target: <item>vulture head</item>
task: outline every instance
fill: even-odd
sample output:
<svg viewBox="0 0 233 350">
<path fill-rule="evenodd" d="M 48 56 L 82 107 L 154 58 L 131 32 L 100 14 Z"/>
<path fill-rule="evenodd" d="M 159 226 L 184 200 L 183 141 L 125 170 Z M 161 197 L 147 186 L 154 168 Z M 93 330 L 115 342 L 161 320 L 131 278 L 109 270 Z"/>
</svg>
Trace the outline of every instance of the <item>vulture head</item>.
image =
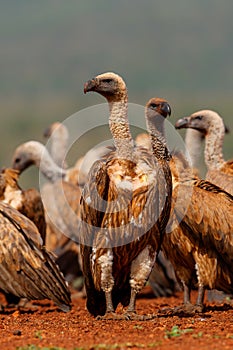
<svg viewBox="0 0 233 350">
<path fill-rule="evenodd" d="M 150 130 L 157 130 L 163 137 L 165 133 L 164 128 L 164 122 L 167 117 L 171 115 L 171 108 L 169 104 L 166 100 L 161 98 L 156 97 L 151 99 L 147 102 L 145 109 L 146 119 Z"/>
<path fill-rule="evenodd" d="M 24 143 L 17 147 L 14 153 L 12 161 L 12 168 L 17 170 L 21 173 L 22 172 L 30 166 L 34 164 L 39 165 L 40 163 L 41 158 L 43 154 L 43 149 L 42 147 L 38 147 L 39 143 L 39 142 L 34 141 L 30 141 L 25 143 Z"/>
<path fill-rule="evenodd" d="M 104 73 L 99 75 L 92 79 L 86 82 L 84 86 L 84 93 L 86 93 L 90 91 L 94 91 L 100 94 L 105 97 L 108 101 L 115 100 L 113 101 L 118 101 L 122 100 L 123 97 L 127 95 L 127 90 L 126 85 L 123 79 L 118 75 L 114 73 L 110 72 L 106 73 Z"/>
<path fill-rule="evenodd" d="M 175 127 L 177 129 L 186 128 L 190 128 L 195 129 L 202 133 L 203 135 L 207 135 L 210 129 L 215 128 L 215 129 L 220 128 L 225 131 L 225 126 L 223 122 L 221 117 L 215 112 L 211 110 L 202 110 L 197 112 L 196 112 L 189 116 L 180 119 L 176 122 Z"/>
<path fill-rule="evenodd" d="M 156 98 L 152 98 L 147 102 L 146 107 L 147 111 L 147 115 L 150 119 L 150 115 L 152 118 L 155 114 L 159 114 L 165 118 L 166 118 L 171 115 L 171 108 L 169 104 L 166 100 L 161 98 L 155 97 Z"/>
<path fill-rule="evenodd" d="M 59 122 L 55 122 L 51 124 L 44 130 L 43 136 L 46 138 L 52 137 L 50 136 L 55 133 L 59 138 L 59 136 L 66 137 L 68 140 L 68 131 L 66 127 L 66 126 Z"/>
</svg>

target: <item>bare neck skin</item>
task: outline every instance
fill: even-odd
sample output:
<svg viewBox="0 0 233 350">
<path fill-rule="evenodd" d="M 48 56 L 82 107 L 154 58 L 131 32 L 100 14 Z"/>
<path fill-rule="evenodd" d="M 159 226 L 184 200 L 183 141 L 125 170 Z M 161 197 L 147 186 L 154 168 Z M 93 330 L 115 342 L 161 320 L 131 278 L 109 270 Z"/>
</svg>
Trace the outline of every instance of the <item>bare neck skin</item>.
<svg viewBox="0 0 233 350">
<path fill-rule="evenodd" d="M 51 155 L 56 164 L 60 167 L 64 167 L 64 162 L 67 150 L 68 137 L 68 133 L 67 130 L 61 127 L 59 127 L 57 131 L 56 129 L 52 134 L 50 138 L 51 138 Z"/>
<path fill-rule="evenodd" d="M 157 124 L 155 121 L 157 117 L 154 117 L 153 120 L 150 118 L 146 118 L 147 126 L 150 136 L 153 152 L 157 159 L 160 160 L 164 160 L 168 161 L 172 158 L 166 146 L 166 142 L 164 136 L 157 128 Z M 160 119 L 160 130 L 164 131 L 164 118 L 158 114 L 158 118 Z M 162 118 L 163 118 L 163 123 L 162 121 L 161 117 Z"/>
<path fill-rule="evenodd" d="M 58 179 L 60 178 L 60 179 L 65 176 L 65 172 L 63 169 L 56 165 L 56 164 L 51 157 L 44 145 L 38 142 L 31 142 L 30 145 L 30 150 L 28 150 L 28 152 L 35 165 L 38 167 L 41 172 L 49 181 L 54 182 Z"/>
<path fill-rule="evenodd" d="M 194 168 L 198 168 L 199 164 L 201 149 L 202 144 L 203 140 L 203 134 L 197 130 L 189 128 L 187 129 L 186 130 L 185 140 L 186 150 L 186 155 L 189 156 L 190 156 L 193 169 Z"/>
<path fill-rule="evenodd" d="M 225 134 L 225 128 L 223 122 L 221 118 L 220 118 L 213 119 L 208 129 L 207 133 L 205 137 L 205 150 L 204 154 L 205 156 L 205 160 L 208 170 L 219 169 L 222 167 L 225 161 L 224 160 L 222 151 L 224 134 Z"/>
<path fill-rule="evenodd" d="M 116 101 L 109 101 L 109 108 L 110 112 L 109 123 L 110 130 L 112 134 L 116 148 L 116 151 L 119 157 L 133 161 L 135 160 L 133 156 L 134 150 L 134 145 L 132 137 L 130 131 L 128 117 L 127 118 L 128 110 L 128 99 L 126 94 L 120 100 Z"/>
</svg>

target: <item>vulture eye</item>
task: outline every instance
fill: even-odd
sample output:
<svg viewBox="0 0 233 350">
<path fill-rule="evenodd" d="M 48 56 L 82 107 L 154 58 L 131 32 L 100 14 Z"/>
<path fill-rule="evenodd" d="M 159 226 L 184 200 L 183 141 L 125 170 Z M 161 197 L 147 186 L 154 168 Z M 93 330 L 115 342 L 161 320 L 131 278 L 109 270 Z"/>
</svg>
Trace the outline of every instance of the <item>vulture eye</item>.
<svg viewBox="0 0 233 350">
<path fill-rule="evenodd" d="M 153 103 L 151 103 L 150 106 L 152 108 L 156 108 L 160 105 Z"/>
<path fill-rule="evenodd" d="M 20 162 L 20 158 L 16 158 L 14 162 L 17 163 L 19 163 Z"/>
<path fill-rule="evenodd" d="M 203 117 L 200 115 L 199 115 L 194 118 L 197 120 L 202 120 Z"/>
<path fill-rule="evenodd" d="M 113 80 L 109 78 L 110 79 L 103 79 L 102 82 L 107 83 L 111 83 Z"/>
</svg>

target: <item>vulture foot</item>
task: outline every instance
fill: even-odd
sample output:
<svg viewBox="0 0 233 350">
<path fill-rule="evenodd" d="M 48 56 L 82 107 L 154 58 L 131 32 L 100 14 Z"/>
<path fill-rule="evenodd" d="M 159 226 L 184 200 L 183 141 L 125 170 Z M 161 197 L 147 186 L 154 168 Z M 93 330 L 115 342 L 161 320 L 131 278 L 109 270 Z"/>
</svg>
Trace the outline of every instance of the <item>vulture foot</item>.
<svg viewBox="0 0 233 350">
<path fill-rule="evenodd" d="M 137 313 L 133 312 L 127 312 L 123 314 L 119 314 L 112 312 L 107 312 L 105 315 L 101 316 L 100 315 L 95 318 L 98 320 L 124 320 L 139 321 L 143 321 L 150 320 L 156 317 L 158 316 L 152 314 L 146 315 L 138 315 Z"/>
<path fill-rule="evenodd" d="M 98 320 L 122 320 L 124 319 L 122 315 L 120 314 L 118 314 L 114 312 L 106 312 L 105 315 L 102 316 L 100 315 L 95 318 Z"/>
<path fill-rule="evenodd" d="M 194 305 L 190 303 L 186 303 L 174 308 L 167 308 L 160 310 L 160 314 L 172 316 L 192 316 L 198 313 L 202 313 L 203 311 L 203 305 Z"/>
<path fill-rule="evenodd" d="M 126 320 L 139 321 L 143 321 L 150 320 L 158 316 L 154 315 L 155 314 L 141 315 L 140 315 L 134 312 L 127 312 L 123 314 L 123 319 Z"/>
</svg>

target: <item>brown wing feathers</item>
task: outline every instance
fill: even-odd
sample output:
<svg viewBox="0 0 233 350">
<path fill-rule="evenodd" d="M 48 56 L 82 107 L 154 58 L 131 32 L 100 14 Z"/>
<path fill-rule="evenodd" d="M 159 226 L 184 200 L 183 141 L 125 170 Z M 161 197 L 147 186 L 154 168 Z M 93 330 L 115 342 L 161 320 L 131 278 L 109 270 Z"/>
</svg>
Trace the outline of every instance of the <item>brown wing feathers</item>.
<svg viewBox="0 0 233 350">
<path fill-rule="evenodd" d="M 38 232 L 33 223 L 13 208 L 0 202 L 0 225 L 1 229 L 0 258 L 1 262 L 0 267 L 0 287 L 3 291 L 11 293 L 20 297 L 24 297 L 30 299 L 42 299 L 47 298 L 53 300 L 62 310 L 67 311 L 70 309 L 70 293 L 63 277 L 53 259 L 43 246 Z"/>
</svg>

